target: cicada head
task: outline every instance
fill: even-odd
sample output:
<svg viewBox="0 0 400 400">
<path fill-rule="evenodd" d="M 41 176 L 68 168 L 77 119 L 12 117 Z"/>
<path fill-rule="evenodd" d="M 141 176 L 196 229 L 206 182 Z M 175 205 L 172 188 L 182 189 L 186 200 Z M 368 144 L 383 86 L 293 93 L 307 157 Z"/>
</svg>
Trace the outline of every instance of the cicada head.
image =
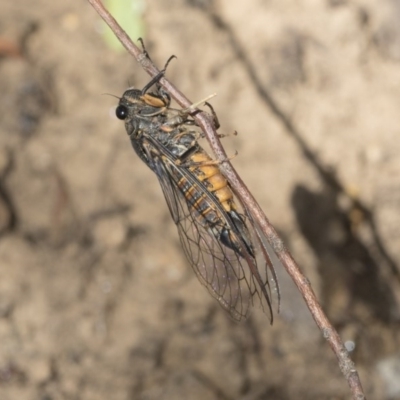
<svg viewBox="0 0 400 400">
<path fill-rule="evenodd" d="M 141 119 L 158 115 L 166 110 L 170 103 L 170 99 L 169 96 L 164 96 L 154 93 L 144 93 L 140 90 L 131 88 L 125 91 L 119 102 L 119 104 L 116 109 L 116 117 L 122 120 L 139 118 Z"/>
</svg>

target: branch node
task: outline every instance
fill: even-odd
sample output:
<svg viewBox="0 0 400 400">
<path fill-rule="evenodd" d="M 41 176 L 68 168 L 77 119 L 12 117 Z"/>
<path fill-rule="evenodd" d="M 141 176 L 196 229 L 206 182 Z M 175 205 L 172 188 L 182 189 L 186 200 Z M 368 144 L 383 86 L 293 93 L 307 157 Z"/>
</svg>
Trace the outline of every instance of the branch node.
<svg viewBox="0 0 400 400">
<path fill-rule="evenodd" d="M 332 330 L 329 328 L 324 328 L 323 327 L 322 332 L 324 339 L 328 340 L 330 339 L 332 334 Z M 308 282 L 308 279 L 307 280 Z"/>
<path fill-rule="evenodd" d="M 285 247 L 283 242 L 280 238 L 275 235 L 270 235 L 268 238 L 268 240 L 272 246 L 273 249 L 277 254 L 278 255 L 284 252 L 285 251 Z"/>
</svg>

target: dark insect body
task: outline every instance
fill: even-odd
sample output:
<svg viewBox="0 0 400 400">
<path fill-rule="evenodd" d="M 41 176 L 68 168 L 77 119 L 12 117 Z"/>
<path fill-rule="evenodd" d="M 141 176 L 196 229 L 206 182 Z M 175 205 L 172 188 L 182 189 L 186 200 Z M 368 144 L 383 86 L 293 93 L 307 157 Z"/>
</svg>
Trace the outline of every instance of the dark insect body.
<svg viewBox="0 0 400 400">
<path fill-rule="evenodd" d="M 233 193 L 226 179 L 221 173 L 218 162 L 211 159 L 197 141 L 203 136 L 192 116 L 199 111 L 195 106 L 180 110 L 172 108 L 170 96 L 158 83 L 165 73 L 165 68 L 141 90 L 129 88 L 123 95 L 116 110 L 117 117 L 125 121 L 125 126 L 134 150 L 150 169 L 157 175 L 173 219 L 177 226 L 183 248 L 187 257 L 199 279 L 234 319 L 239 320 L 248 315 L 250 305 L 257 301 L 261 302 L 264 310 L 269 313 L 272 322 L 271 294 L 268 273 L 272 273 L 272 279 L 276 282 L 274 269 L 260 234 L 256 227 L 251 224 L 251 218 L 245 216 L 239 212 Z M 215 112 L 209 104 L 204 103 L 210 107 L 217 129 L 219 125 Z M 155 86 L 155 90 L 150 93 L 151 86 Z M 276 285 L 276 294 L 279 298 L 278 289 Z"/>
</svg>

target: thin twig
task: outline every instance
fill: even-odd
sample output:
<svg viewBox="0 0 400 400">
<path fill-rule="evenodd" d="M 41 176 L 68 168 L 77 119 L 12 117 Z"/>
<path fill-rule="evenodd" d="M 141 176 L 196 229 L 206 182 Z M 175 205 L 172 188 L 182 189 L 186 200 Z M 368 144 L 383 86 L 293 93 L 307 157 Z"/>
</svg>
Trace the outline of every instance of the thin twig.
<svg viewBox="0 0 400 400">
<path fill-rule="evenodd" d="M 351 390 L 354 400 L 366 400 L 357 371 L 337 332 L 325 315 L 308 281 L 274 229 L 258 204 L 231 164 L 219 139 L 212 120 L 206 113 L 196 113 L 195 119 L 204 132 L 217 159 L 221 161 L 221 169 L 238 197 L 259 225 L 262 231 L 273 248 L 277 256 L 295 283 L 302 295 L 317 325 L 330 345 L 338 360 L 340 369 L 347 380 Z M 132 41 L 108 12 L 99 0 L 87 0 L 108 25 L 130 54 L 132 54 L 150 76 L 154 77 L 159 71 L 154 65 Z M 189 107 L 192 103 L 164 77 L 160 83 L 171 95 L 181 107 Z"/>
</svg>

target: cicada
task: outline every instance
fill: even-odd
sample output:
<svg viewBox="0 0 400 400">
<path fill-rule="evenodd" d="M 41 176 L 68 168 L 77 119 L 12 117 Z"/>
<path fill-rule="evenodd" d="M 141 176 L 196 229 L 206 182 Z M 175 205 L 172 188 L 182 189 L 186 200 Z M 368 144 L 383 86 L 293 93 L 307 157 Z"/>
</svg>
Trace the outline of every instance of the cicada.
<svg viewBox="0 0 400 400">
<path fill-rule="evenodd" d="M 161 87 L 159 83 L 165 72 L 166 67 L 142 89 L 129 88 L 123 94 L 116 109 L 116 116 L 125 122 L 125 128 L 135 151 L 141 159 L 157 176 L 171 215 L 178 229 L 180 240 L 187 258 L 200 281 L 231 316 L 234 320 L 240 320 L 248 315 L 251 306 L 256 302 L 260 303 L 272 322 L 271 281 L 275 281 L 273 290 L 278 291 L 273 264 L 265 248 L 265 244 L 251 218 L 238 207 L 238 203 L 227 180 L 221 172 L 219 163 L 211 158 L 199 143 L 199 139 L 204 136 L 193 117 L 200 110 L 195 106 L 184 109 L 171 108 L 171 98 L 168 92 Z M 207 103 L 210 109 L 217 129 L 219 128 L 218 118 L 212 107 Z"/>
</svg>

